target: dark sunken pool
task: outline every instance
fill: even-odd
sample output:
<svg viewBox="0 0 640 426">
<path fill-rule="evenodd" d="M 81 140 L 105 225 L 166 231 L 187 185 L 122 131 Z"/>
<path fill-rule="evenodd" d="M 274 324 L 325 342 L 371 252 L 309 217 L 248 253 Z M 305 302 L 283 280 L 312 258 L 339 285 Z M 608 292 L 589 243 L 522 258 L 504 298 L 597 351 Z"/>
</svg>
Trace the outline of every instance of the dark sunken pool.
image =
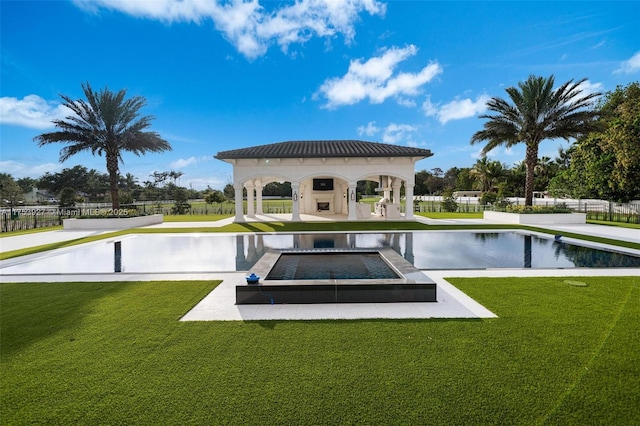
<svg viewBox="0 0 640 426">
<path fill-rule="evenodd" d="M 265 279 L 270 280 L 299 280 L 366 279 L 397 279 L 401 277 L 383 260 L 378 252 L 363 252 L 341 253 L 282 253 Z"/>
</svg>

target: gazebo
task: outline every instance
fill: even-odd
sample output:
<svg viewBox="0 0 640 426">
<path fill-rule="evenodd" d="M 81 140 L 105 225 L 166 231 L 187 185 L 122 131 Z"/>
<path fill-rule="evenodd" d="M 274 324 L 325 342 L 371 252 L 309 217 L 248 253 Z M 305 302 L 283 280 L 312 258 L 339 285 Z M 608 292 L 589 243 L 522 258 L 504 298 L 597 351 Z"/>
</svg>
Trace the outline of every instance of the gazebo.
<svg viewBox="0 0 640 426">
<path fill-rule="evenodd" d="M 289 141 L 219 152 L 215 157 L 233 165 L 233 182 L 235 193 L 235 222 L 244 222 L 243 189 L 247 189 L 247 217 L 252 218 L 263 214 L 262 199 L 262 188 L 270 182 L 290 182 L 292 190 L 292 221 L 300 221 L 300 214 L 327 215 L 346 215 L 349 220 L 362 220 L 370 218 L 372 214 L 392 219 L 400 219 L 400 188 L 404 184 L 406 202 L 404 219 L 413 219 L 413 190 L 415 182 L 415 162 L 433 155 L 431 150 L 356 140 L 310 140 L 306 141 Z M 381 198 L 373 213 L 369 204 L 355 202 L 357 181 L 368 180 L 378 182 Z"/>
</svg>

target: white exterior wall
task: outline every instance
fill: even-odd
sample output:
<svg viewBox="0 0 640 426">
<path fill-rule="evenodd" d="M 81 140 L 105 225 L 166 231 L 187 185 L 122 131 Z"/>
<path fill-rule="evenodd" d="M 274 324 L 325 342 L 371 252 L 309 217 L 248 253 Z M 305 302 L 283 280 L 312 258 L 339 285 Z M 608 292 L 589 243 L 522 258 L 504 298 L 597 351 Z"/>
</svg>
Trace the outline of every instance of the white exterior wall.
<svg viewBox="0 0 640 426">
<path fill-rule="evenodd" d="M 305 179 L 316 177 L 327 176 L 340 178 L 348 182 L 356 182 L 368 177 L 377 179 L 379 175 L 387 175 L 400 178 L 414 184 L 415 173 L 414 166 L 416 159 L 401 157 L 399 158 L 329 158 L 325 159 L 315 158 L 293 159 L 241 159 L 233 161 L 234 169 L 234 182 L 245 182 L 255 179 L 261 179 L 263 184 L 279 180 L 300 182 Z M 273 177 L 269 180 L 265 180 L 264 177 Z"/>
<path fill-rule="evenodd" d="M 394 202 L 399 202 L 399 186 L 403 181 L 406 187 L 413 189 L 415 177 L 415 162 L 422 158 L 400 157 L 395 158 L 381 157 L 360 158 L 356 157 L 340 158 L 294 158 L 272 159 L 248 159 L 226 160 L 233 165 L 234 186 L 236 190 L 236 221 L 242 221 L 242 204 L 238 202 L 238 194 L 243 186 L 248 189 L 248 194 L 270 182 L 279 181 L 291 181 L 294 201 L 293 212 L 293 220 L 299 220 L 300 213 L 316 213 L 316 201 L 327 200 L 331 203 L 331 211 L 326 213 L 349 214 L 349 220 L 356 220 L 355 186 L 359 180 L 377 180 L 380 175 L 393 177 L 394 183 Z M 334 178 L 334 191 L 313 191 L 312 178 Z M 257 196 L 250 196 L 248 202 L 248 216 L 255 215 L 254 200 Z M 408 197 L 406 212 L 407 219 L 413 217 L 412 197 Z M 257 210 L 261 211 L 261 205 Z"/>
</svg>

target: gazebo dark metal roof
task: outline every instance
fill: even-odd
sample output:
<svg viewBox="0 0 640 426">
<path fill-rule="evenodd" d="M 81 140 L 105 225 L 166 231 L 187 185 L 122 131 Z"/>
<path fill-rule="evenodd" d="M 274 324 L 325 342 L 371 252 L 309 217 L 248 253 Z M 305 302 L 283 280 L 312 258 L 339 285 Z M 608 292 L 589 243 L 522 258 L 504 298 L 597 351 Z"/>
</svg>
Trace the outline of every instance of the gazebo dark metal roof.
<svg viewBox="0 0 640 426">
<path fill-rule="evenodd" d="M 280 158 L 317 158 L 340 157 L 411 157 L 427 158 L 433 155 L 430 150 L 403 146 L 355 140 L 310 140 L 306 141 L 289 141 L 232 150 L 218 152 L 215 158 L 222 160 L 233 159 Z"/>
</svg>

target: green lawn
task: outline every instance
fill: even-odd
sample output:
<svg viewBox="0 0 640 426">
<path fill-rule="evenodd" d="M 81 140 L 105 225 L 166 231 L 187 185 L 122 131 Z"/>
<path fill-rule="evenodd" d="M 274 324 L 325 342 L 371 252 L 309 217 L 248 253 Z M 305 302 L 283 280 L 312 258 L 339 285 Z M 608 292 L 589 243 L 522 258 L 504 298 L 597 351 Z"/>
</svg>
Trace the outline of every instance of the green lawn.
<svg viewBox="0 0 640 426">
<path fill-rule="evenodd" d="M 632 223 L 618 222 L 614 222 L 599 220 L 587 220 L 588 223 L 593 224 L 609 226 L 615 226 L 628 228 L 633 229 L 640 229 L 640 223 Z"/>
<path fill-rule="evenodd" d="M 44 232 L 54 231 L 63 229 L 63 225 L 53 226 L 47 227 L 22 230 L 6 232 L 0 232 L 0 238 L 30 234 Z"/>
<path fill-rule="evenodd" d="M 182 323 L 177 320 L 215 286 L 215 282 L 149 282 L 0 284 L 0 416 L 3 424 L 278 424 L 460 424 L 634 424 L 640 417 L 640 277 L 579 278 L 452 279 L 453 283 L 500 316 L 493 320 L 414 320 L 201 322 Z M 578 286 L 568 280 L 584 282 L 588 286 Z"/>
</svg>

